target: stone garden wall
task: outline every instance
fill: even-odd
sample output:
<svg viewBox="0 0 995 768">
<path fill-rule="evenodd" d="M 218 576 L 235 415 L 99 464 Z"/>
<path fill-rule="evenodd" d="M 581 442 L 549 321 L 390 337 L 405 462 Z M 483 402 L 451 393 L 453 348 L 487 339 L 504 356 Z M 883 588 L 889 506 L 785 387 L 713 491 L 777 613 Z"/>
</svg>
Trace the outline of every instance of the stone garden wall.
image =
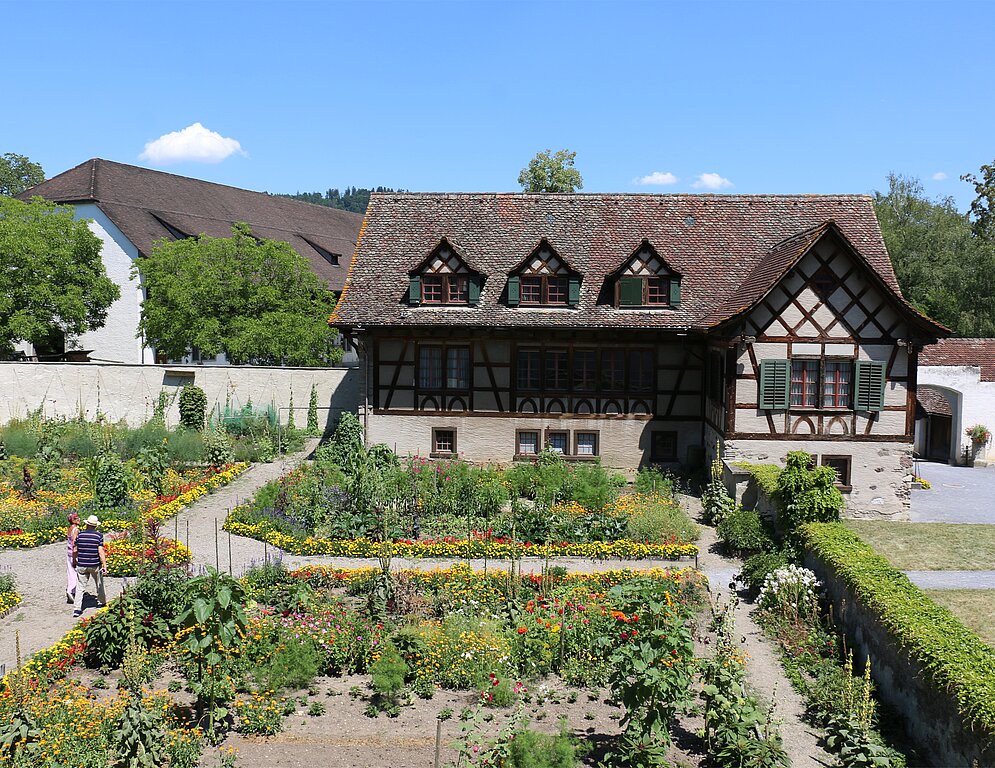
<svg viewBox="0 0 995 768">
<path fill-rule="evenodd" d="M 279 367 L 144 365 L 100 363 L 27 363 L 0 362 L 0 425 L 41 408 L 45 416 L 73 418 L 81 414 L 87 419 L 94 419 L 100 413 L 113 422 L 123 420 L 135 427 L 151 417 L 161 391 L 167 395 L 166 421 L 171 425 L 179 422 L 178 395 L 183 385 L 194 384 L 205 390 L 209 409 L 242 408 L 251 400 L 253 407 L 261 409 L 272 405 L 283 424 L 287 422 L 292 393 L 295 419 L 298 428 L 305 428 L 312 383 L 317 388 L 319 425 L 330 428 L 343 411 L 356 411 L 358 403 L 357 368 L 283 368 Z"/>
</svg>

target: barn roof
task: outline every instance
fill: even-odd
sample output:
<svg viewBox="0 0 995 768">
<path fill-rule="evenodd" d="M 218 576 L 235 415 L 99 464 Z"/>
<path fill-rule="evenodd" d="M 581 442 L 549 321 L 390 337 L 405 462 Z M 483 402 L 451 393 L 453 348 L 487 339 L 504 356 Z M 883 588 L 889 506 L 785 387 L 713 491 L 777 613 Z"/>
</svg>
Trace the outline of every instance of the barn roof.
<svg viewBox="0 0 995 768">
<path fill-rule="evenodd" d="M 18 195 L 23 199 L 38 196 L 60 203 L 95 203 L 136 247 L 142 256 L 149 256 L 155 241 L 204 234 L 216 237 L 230 237 L 233 222 L 247 222 L 256 237 L 287 242 L 310 262 L 313 270 L 332 290 L 341 291 L 362 221 L 358 214 L 266 194 L 96 158 L 87 161 Z M 340 257 L 338 266 L 331 264 L 322 251 Z"/>
</svg>

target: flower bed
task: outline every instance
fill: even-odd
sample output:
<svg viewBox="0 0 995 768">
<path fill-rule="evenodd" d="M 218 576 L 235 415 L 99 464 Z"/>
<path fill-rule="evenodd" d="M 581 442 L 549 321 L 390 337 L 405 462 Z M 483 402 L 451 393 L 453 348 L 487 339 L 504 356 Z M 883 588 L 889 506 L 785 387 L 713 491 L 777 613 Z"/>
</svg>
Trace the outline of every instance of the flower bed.
<svg viewBox="0 0 995 768">
<path fill-rule="evenodd" d="M 16 592 L 0 592 L 0 617 L 2 617 L 21 602 L 21 596 Z"/>
<path fill-rule="evenodd" d="M 576 557 L 600 560 L 617 559 L 644 559 L 677 560 L 694 558 L 698 553 L 698 547 L 692 543 L 674 541 L 658 544 L 650 544 L 625 540 L 605 542 L 536 544 L 505 539 L 480 537 L 469 540 L 450 538 L 435 540 L 395 540 L 391 546 L 393 556 L 408 558 L 481 558 L 506 559 L 525 557 Z M 359 558 L 376 557 L 383 551 L 383 544 L 368 538 L 346 539 L 325 539 L 310 537 L 296 537 L 282 533 L 265 521 L 252 524 L 236 522 L 229 516 L 223 529 L 234 534 L 264 541 L 290 554 L 307 556 L 322 555 Z"/>
<path fill-rule="evenodd" d="M 158 497 L 147 510 L 141 513 L 142 519 L 160 522 L 176 515 L 184 508 L 194 502 L 202 496 L 228 483 L 251 465 L 245 463 L 231 465 L 210 474 L 202 481 L 182 486 L 178 494 Z M 8 531 L 0 531 L 0 548 L 29 548 L 65 540 L 68 533 L 68 526 L 59 526 L 36 532 L 26 532 L 20 529 Z M 109 517 L 101 520 L 101 526 L 103 531 L 124 531 L 133 529 L 136 524 L 132 519 Z"/>
<path fill-rule="evenodd" d="M 124 541 L 112 541 L 105 544 L 108 572 L 108 576 L 132 576 L 141 572 L 143 566 L 152 565 L 178 565 L 188 563 L 191 557 L 191 552 L 184 544 L 171 539 L 160 538 L 147 541 L 144 545 L 140 542 Z"/>
</svg>

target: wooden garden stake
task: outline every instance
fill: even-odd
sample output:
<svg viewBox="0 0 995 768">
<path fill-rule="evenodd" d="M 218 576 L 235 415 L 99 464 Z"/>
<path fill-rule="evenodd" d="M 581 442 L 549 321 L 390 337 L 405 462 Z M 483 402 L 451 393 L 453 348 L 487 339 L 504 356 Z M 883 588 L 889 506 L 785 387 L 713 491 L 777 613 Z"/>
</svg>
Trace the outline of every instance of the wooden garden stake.
<svg viewBox="0 0 995 768">
<path fill-rule="evenodd" d="M 434 768 L 439 768 L 440 764 L 441 736 L 442 730 L 442 720 L 437 720 L 434 763 Z"/>
<path fill-rule="evenodd" d="M 216 561 L 216 570 L 220 570 L 219 538 L 218 529 L 218 521 L 215 517 L 215 539 Z"/>
<path fill-rule="evenodd" d="M 190 542 L 189 520 L 186 520 L 186 545 L 189 550 Z"/>
<path fill-rule="evenodd" d="M 232 542 L 231 533 L 232 532 L 228 531 L 228 544 L 229 566 L 229 572 L 230 576 L 233 576 L 232 550 Z"/>
</svg>

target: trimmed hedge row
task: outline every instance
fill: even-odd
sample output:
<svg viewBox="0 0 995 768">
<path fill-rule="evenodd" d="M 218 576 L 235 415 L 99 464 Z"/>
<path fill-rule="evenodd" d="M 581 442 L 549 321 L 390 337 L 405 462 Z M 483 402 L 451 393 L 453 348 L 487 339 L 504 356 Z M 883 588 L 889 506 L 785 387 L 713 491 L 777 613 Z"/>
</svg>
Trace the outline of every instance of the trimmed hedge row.
<svg viewBox="0 0 995 768">
<path fill-rule="evenodd" d="M 747 470 L 755 481 L 760 489 L 769 499 L 773 500 L 777 490 L 779 478 L 784 468 L 774 464 L 756 464 L 745 462 L 736 462 L 735 465 Z"/>
<path fill-rule="evenodd" d="M 840 523 L 811 523 L 801 527 L 805 548 L 833 569 L 844 584 L 851 589 L 864 607 L 874 612 L 884 626 L 915 662 L 925 670 L 938 690 L 945 690 L 955 698 L 960 715 L 990 736 L 995 736 L 995 649 L 987 645 L 948 610 L 938 605 L 854 533 Z"/>
</svg>

